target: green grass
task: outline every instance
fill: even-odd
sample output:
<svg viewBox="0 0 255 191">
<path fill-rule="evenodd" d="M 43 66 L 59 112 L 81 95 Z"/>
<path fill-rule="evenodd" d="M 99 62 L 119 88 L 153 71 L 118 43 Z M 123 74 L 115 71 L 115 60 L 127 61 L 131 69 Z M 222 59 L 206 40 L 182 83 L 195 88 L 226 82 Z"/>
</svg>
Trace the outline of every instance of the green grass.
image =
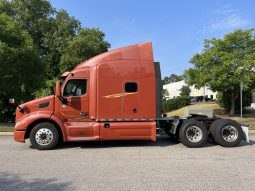
<svg viewBox="0 0 255 191">
<path fill-rule="evenodd" d="M 13 132 L 14 130 L 14 128 L 9 128 L 11 127 L 7 128 L 9 127 L 5 128 L 0 128 L 0 132 Z"/>
<path fill-rule="evenodd" d="M 15 123 L 0 123 L 0 128 L 3 127 L 13 127 L 14 129 Z"/>
<path fill-rule="evenodd" d="M 250 126 L 249 127 L 250 130 L 255 130 L 255 125 L 252 125 Z"/>
<path fill-rule="evenodd" d="M 0 123 L 0 132 L 13 132 L 14 130 L 14 128 L 15 124 L 11 123 Z"/>
</svg>

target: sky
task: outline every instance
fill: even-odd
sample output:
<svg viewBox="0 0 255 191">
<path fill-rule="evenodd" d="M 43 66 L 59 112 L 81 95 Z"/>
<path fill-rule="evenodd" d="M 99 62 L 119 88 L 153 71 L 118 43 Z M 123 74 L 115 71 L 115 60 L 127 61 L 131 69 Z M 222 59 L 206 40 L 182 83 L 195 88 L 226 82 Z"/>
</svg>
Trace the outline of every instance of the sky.
<svg viewBox="0 0 255 191">
<path fill-rule="evenodd" d="M 193 55 L 202 51 L 204 39 L 217 38 L 223 38 L 225 34 L 233 31 L 237 29 L 249 29 L 255 27 L 255 0 L 173 0 L 51 0 L 52 6 L 58 10 L 65 9 L 70 15 L 75 17 L 80 20 L 82 27 L 94 27 L 98 28 L 106 34 L 105 38 L 111 45 L 111 49 L 113 49 L 138 43 L 151 41 L 153 44 L 154 60 L 160 62 L 161 66 L 161 72 L 163 77 L 168 76 L 173 73 L 180 75 L 187 69 L 193 66 L 189 62 Z"/>
</svg>

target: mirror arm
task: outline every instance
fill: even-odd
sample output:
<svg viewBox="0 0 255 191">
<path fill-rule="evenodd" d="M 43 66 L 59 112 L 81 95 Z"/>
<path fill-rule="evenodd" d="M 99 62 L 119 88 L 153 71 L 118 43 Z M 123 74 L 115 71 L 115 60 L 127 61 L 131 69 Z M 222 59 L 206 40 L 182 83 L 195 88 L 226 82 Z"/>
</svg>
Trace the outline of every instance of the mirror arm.
<svg viewBox="0 0 255 191">
<path fill-rule="evenodd" d="M 17 104 L 17 107 L 21 110 L 19 111 L 24 111 L 24 109 Z"/>
<path fill-rule="evenodd" d="M 55 97 L 59 97 L 58 98 L 63 104 L 67 104 L 67 99 L 62 96 L 61 93 L 60 81 L 58 81 L 56 82 L 55 91 Z"/>
<path fill-rule="evenodd" d="M 24 113 L 25 109 L 24 111 L 24 107 L 23 109 L 19 104 L 16 103 L 16 105 L 15 103 L 16 107 L 18 107 L 20 112 Z"/>
<path fill-rule="evenodd" d="M 67 104 L 67 99 L 61 96 L 58 96 L 59 99 L 62 103 Z"/>
</svg>

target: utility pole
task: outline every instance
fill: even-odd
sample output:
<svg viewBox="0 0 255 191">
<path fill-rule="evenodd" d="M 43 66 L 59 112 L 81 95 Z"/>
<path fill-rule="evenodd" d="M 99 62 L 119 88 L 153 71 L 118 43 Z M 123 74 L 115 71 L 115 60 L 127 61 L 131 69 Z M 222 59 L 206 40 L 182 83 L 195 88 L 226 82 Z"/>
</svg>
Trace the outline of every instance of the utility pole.
<svg viewBox="0 0 255 191">
<path fill-rule="evenodd" d="M 203 88 L 203 102 L 205 102 L 205 85 Z"/>
<path fill-rule="evenodd" d="M 241 124 L 243 120 L 242 119 L 243 115 L 242 111 L 243 113 L 243 108 L 242 104 L 243 106 L 242 101 L 242 96 L 243 86 L 243 82 L 240 82 L 240 114 Z"/>
</svg>

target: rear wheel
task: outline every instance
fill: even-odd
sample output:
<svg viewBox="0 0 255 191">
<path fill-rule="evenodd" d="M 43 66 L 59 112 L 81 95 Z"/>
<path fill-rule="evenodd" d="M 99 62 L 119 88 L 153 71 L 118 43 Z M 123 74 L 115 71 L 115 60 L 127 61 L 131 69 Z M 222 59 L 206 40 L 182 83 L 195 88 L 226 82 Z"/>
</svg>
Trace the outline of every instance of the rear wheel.
<svg viewBox="0 0 255 191">
<path fill-rule="evenodd" d="M 215 141 L 222 146 L 227 147 L 233 147 L 239 145 L 242 139 L 243 133 L 241 127 L 241 125 L 235 121 L 231 120 L 221 119 L 217 121 L 217 126 L 214 127 L 213 134 Z"/>
<path fill-rule="evenodd" d="M 181 127 L 179 132 L 179 136 L 180 140 L 185 146 L 193 148 L 196 147 L 200 147 L 206 143 L 208 135 L 208 132 L 206 126 L 200 122 L 194 119 L 189 119 L 185 121 Z"/>
<path fill-rule="evenodd" d="M 47 122 L 37 124 L 31 131 L 30 134 L 30 140 L 32 147 L 41 150 L 47 150 L 55 148 L 58 143 L 59 139 L 59 135 L 57 130 L 55 126 L 51 123 Z"/>
<path fill-rule="evenodd" d="M 214 138 L 214 131 L 218 125 L 218 123 L 220 120 L 221 119 L 216 119 L 218 120 L 213 121 L 210 126 L 209 129 L 210 137 L 209 135 L 210 139 L 211 137 L 212 143 L 216 143 L 215 139 Z"/>
</svg>

